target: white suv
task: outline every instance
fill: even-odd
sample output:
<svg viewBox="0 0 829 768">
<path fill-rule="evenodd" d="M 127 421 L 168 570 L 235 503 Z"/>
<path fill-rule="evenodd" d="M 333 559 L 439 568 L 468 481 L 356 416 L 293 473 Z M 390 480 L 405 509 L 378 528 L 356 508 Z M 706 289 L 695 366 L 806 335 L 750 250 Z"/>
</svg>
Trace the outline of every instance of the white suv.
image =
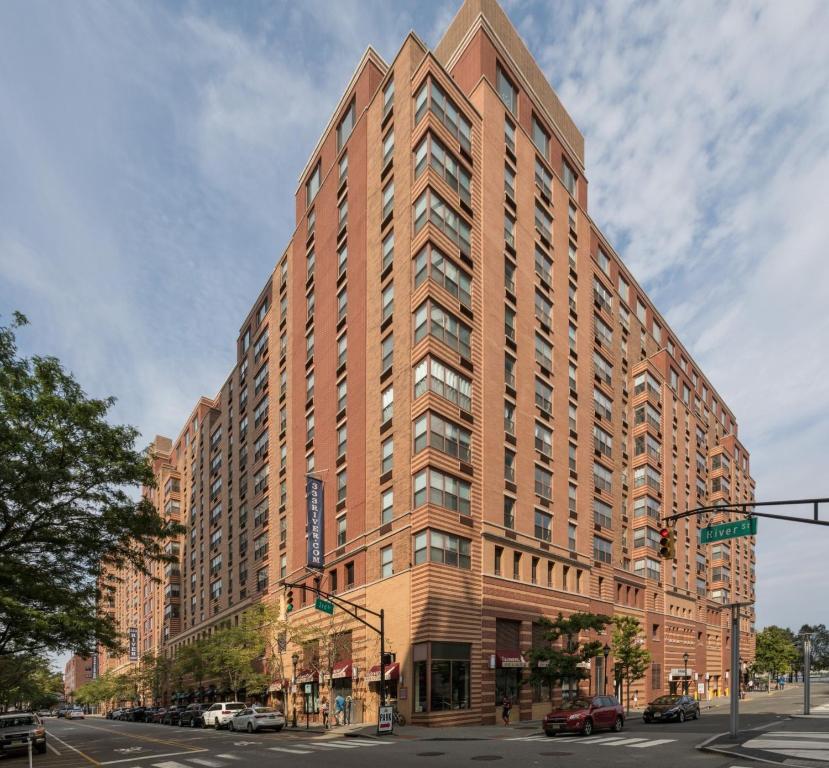
<svg viewBox="0 0 829 768">
<path fill-rule="evenodd" d="M 203 714 L 204 727 L 213 727 L 217 730 L 228 725 L 231 719 L 236 712 L 245 708 L 246 705 L 240 702 L 221 702 L 212 704 Z"/>
</svg>

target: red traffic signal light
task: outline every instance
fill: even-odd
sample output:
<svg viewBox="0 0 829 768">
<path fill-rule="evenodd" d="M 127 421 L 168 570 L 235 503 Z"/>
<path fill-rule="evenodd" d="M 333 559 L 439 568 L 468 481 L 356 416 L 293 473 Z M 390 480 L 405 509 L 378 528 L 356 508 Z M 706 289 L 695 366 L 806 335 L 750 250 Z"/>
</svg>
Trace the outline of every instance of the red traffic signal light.
<svg viewBox="0 0 829 768">
<path fill-rule="evenodd" d="M 665 527 L 660 530 L 660 543 L 659 554 L 662 559 L 675 559 L 675 532 L 668 528 Z"/>
</svg>

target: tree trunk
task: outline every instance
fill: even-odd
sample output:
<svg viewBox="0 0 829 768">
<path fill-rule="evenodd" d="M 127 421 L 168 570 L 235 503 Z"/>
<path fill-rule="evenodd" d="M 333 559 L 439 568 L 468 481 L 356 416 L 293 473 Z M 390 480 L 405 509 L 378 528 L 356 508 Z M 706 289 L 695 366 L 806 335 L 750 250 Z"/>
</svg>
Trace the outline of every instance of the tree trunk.
<svg viewBox="0 0 829 768">
<path fill-rule="evenodd" d="M 628 715 L 630 712 L 630 680 L 629 678 L 625 681 L 627 682 L 626 689 L 626 711 Z"/>
</svg>

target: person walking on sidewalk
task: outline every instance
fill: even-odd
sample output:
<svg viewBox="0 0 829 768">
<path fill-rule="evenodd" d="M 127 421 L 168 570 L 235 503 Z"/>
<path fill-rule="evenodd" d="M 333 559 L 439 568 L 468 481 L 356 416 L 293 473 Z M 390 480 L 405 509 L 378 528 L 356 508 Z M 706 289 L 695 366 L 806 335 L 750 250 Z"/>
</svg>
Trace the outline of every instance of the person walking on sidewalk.
<svg viewBox="0 0 829 768">
<path fill-rule="evenodd" d="M 335 707 L 335 721 L 336 725 L 340 725 L 343 723 L 343 719 L 345 706 L 345 700 L 341 693 L 336 696 L 334 703 Z"/>
<path fill-rule="evenodd" d="M 351 714 L 353 702 L 351 695 L 347 695 L 345 699 L 344 722 L 345 725 L 351 725 Z"/>
<path fill-rule="evenodd" d="M 329 706 L 327 698 L 323 697 L 321 701 L 321 710 L 323 722 L 323 728 L 328 729 L 329 727 Z"/>
<path fill-rule="evenodd" d="M 512 702 L 508 696 L 504 696 L 502 703 L 502 718 L 505 726 L 510 726 L 510 715 L 512 706 Z"/>
</svg>

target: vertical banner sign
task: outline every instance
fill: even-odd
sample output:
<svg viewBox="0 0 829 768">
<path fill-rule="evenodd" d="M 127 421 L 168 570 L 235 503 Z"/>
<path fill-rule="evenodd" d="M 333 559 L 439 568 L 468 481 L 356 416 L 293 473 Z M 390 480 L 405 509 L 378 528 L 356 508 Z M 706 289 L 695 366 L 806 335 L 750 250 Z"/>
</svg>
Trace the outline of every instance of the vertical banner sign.
<svg viewBox="0 0 829 768">
<path fill-rule="evenodd" d="M 138 632 L 137 628 L 130 628 L 128 633 L 129 641 L 129 661 L 137 661 L 139 656 L 138 651 Z"/>
<path fill-rule="evenodd" d="M 92 679 L 97 679 L 99 675 L 99 658 L 98 653 L 93 653 L 91 658 L 92 662 Z"/>
<path fill-rule="evenodd" d="M 306 482 L 307 528 L 307 568 L 324 569 L 324 495 L 323 482 L 319 479 L 308 476 Z"/>
</svg>

